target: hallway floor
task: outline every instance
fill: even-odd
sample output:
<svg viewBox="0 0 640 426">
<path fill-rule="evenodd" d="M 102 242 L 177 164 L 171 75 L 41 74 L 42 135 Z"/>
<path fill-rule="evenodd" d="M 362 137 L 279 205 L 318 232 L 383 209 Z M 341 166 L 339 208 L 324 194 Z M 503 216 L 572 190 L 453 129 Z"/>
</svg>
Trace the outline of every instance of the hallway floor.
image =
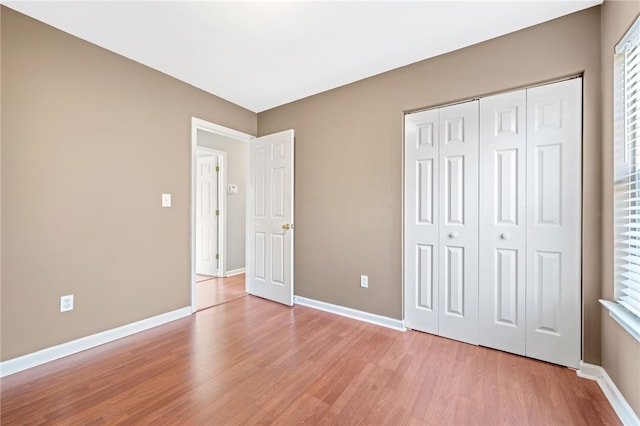
<svg viewBox="0 0 640 426">
<path fill-rule="evenodd" d="M 196 276 L 196 306 L 198 311 L 215 306 L 246 295 L 245 288 L 245 273 L 240 274 L 225 278 L 211 277 L 199 275 Z"/>
</svg>

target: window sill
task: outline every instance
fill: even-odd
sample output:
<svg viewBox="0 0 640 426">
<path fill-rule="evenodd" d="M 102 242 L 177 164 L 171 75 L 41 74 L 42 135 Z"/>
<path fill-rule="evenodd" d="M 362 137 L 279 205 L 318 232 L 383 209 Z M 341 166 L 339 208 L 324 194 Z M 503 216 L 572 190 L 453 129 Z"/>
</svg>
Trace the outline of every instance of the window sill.
<svg viewBox="0 0 640 426">
<path fill-rule="evenodd" d="M 609 315 L 617 322 L 640 343 L 640 320 L 618 304 L 613 302 L 601 299 L 600 303 L 609 310 Z"/>
</svg>

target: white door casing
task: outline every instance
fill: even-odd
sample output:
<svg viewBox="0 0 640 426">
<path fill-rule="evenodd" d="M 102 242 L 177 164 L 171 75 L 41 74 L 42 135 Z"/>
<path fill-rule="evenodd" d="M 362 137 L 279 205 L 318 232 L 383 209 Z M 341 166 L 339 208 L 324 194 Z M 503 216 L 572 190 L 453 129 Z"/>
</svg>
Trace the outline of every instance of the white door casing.
<svg viewBox="0 0 640 426">
<path fill-rule="evenodd" d="M 579 367 L 581 331 L 581 204 L 582 78 L 532 88 L 527 90 L 527 233 L 526 352 L 527 356 L 576 368 Z"/>
<path fill-rule="evenodd" d="M 480 164 L 479 257 L 479 344 L 525 356 L 525 298 L 526 194 L 526 157 L 527 149 L 526 126 L 526 90 L 480 98 Z"/>
<path fill-rule="evenodd" d="M 438 155 L 439 135 L 439 120 L 438 109 L 405 115 L 405 183 L 404 236 L 405 322 L 407 327 L 431 333 L 438 334 L 439 309 L 438 260 L 440 251 L 438 243 L 439 233 L 439 211 L 438 207 L 439 189 L 439 159 Z"/>
<path fill-rule="evenodd" d="M 213 276 L 218 275 L 218 260 L 216 259 L 218 252 L 218 238 L 217 234 L 218 222 L 218 215 L 215 213 L 219 210 L 218 203 L 218 157 L 215 155 L 197 158 L 196 163 L 196 273 L 199 274 Z"/>
<path fill-rule="evenodd" d="M 294 186 L 294 130 L 288 130 L 254 139 L 250 142 L 249 157 L 248 226 L 247 242 L 246 285 L 248 293 L 278 302 L 289 306 L 293 306 L 293 252 L 294 232 L 293 225 L 294 213 L 293 208 Z"/>
<path fill-rule="evenodd" d="M 478 170 L 478 101 L 472 101 L 439 109 L 439 162 L 440 186 L 438 204 L 440 222 L 439 231 L 439 281 L 440 285 L 439 334 L 446 337 L 474 344 L 478 343 Z"/>
</svg>

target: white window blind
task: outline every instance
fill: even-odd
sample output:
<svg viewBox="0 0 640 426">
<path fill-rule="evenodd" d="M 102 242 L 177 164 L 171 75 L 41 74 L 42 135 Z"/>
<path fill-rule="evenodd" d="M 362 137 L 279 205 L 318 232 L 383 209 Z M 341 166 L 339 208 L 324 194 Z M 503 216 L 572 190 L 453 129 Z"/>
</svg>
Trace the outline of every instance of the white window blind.
<svg viewBox="0 0 640 426">
<path fill-rule="evenodd" d="M 615 186 L 615 254 L 615 301 L 632 316 L 636 333 L 640 322 L 640 30 L 640 20 L 637 20 L 616 48 L 614 94 L 615 156 L 614 160 Z"/>
</svg>

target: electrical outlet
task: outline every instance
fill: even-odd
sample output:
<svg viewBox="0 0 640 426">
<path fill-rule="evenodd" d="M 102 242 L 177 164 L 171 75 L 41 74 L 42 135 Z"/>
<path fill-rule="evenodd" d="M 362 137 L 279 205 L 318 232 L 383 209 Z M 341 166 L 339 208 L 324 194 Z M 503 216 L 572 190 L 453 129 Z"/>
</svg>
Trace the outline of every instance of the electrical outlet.
<svg viewBox="0 0 640 426">
<path fill-rule="evenodd" d="M 61 296 L 60 301 L 60 312 L 64 312 L 73 310 L 74 306 L 74 296 L 72 295 L 68 295 L 66 296 Z"/>
<path fill-rule="evenodd" d="M 360 282 L 360 286 L 364 288 L 368 288 L 368 276 L 366 275 L 361 275 Z"/>
</svg>

